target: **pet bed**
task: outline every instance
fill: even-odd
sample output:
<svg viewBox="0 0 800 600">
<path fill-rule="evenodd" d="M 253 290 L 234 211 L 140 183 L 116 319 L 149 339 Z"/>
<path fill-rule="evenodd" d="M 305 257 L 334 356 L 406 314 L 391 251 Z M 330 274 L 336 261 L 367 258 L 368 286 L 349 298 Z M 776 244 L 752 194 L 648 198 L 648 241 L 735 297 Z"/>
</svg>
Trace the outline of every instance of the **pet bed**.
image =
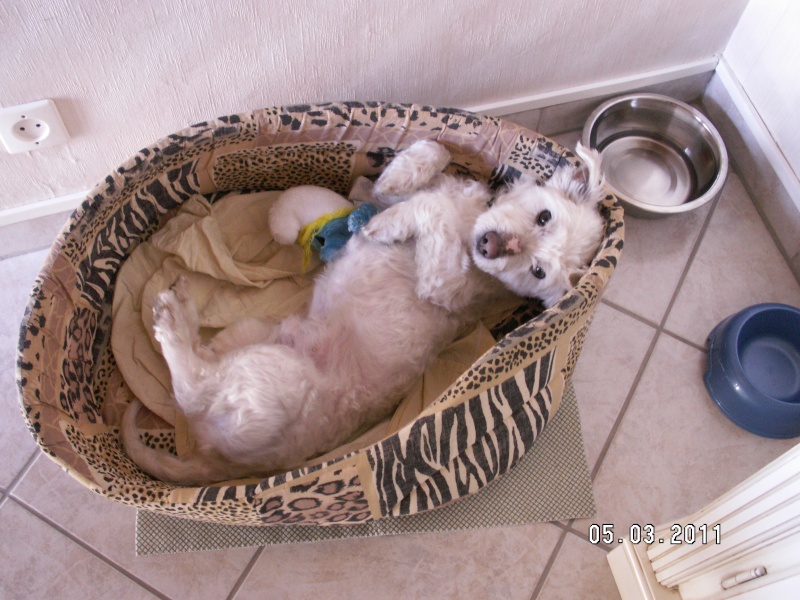
<svg viewBox="0 0 800 600">
<path fill-rule="evenodd" d="M 34 286 L 21 331 L 17 373 L 20 398 L 27 422 L 41 449 L 85 486 L 111 499 L 153 511 L 222 524 L 358 523 L 428 511 L 476 492 L 512 468 L 529 449 L 557 409 L 581 349 L 586 329 L 619 257 L 623 242 L 622 210 L 612 195 L 600 205 L 606 223 L 603 241 L 587 274 L 552 308 L 542 312 L 535 302 L 526 303 L 491 329 L 496 342 L 418 413 L 404 417 L 395 432 L 360 446 L 344 448 L 288 472 L 257 480 L 228 482 L 206 487 L 181 487 L 154 480 L 140 471 L 126 456 L 119 441 L 118 426 L 129 389 L 116 362 L 111 343 L 112 305 L 120 269 L 133 252 L 194 201 L 211 207 L 228 193 L 279 190 L 304 183 L 324 186 L 345 195 L 359 176 L 375 178 L 398 151 L 421 139 L 437 139 L 453 154 L 452 170 L 488 180 L 491 186 L 500 186 L 523 174 L 545 180 L 558 168 L 568 168 L 576 157 L 549 139 L 501 120 L 456 110 L 414 105 L 352 102 L 265 109 L 198 124 L 167 137 L 136 154 L 93 189 L 59 235 Z M 182 434 L 154 416 L 145 438 L 152 446 L 173 450 Z"/>
</svg>

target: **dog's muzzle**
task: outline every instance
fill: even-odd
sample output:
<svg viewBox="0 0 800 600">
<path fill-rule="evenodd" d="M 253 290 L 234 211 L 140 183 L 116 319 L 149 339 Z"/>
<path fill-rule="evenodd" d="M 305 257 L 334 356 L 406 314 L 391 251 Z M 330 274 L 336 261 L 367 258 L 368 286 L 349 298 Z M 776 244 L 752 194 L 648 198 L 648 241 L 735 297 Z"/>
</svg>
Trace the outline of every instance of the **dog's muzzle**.
<svg viewBox="0 0 800 600">
<path fill-rule="evenodd" d="M 521 245 L 519 239 L 515 236 L 504 236 L 494 231 L 489 231 L 478 237 L 476 245 L 476 251 L 485 258 L 491 260 L 500 257 L 510 255 L 515 255 L 521 253 Z"/>
</svg>

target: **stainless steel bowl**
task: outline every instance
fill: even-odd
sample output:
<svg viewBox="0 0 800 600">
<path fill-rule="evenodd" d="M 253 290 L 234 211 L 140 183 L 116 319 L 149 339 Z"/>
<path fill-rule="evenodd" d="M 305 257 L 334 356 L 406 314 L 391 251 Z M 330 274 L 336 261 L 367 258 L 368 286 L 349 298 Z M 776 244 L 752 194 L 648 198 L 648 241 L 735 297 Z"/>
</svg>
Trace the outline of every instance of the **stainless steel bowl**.
<svg viewBox="0 0 800 600">
<path fill-rule="evenodd" d="M 608 100 L 592 112 L 583 129 L 582 140 L 584 145 L 601 151 L 603 158 L 603 169 L 607 183 L 624 205 L 627 214 L 643 217 L 658 217 L 692 210 L 705 204 L 718 196 L 726 180 L 728 169 L 728 158 L 726 148 L 717 130 L 703 114 L 689 105 L 666 96 L 651 94 L 632 94 Z"/>
</svg>

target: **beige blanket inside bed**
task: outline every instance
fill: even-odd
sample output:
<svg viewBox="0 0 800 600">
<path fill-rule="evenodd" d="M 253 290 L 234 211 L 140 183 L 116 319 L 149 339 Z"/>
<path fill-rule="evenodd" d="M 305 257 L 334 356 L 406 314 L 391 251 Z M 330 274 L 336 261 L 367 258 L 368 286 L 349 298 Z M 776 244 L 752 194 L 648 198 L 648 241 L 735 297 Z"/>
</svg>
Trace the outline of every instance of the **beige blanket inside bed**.
<svg viewBox="0 0 800 600">
<path fill-rule="evenodd" d="M 112 347 L 116 361 L 130 391 L 154 413 L 174 427 L 178 454 L 185 453 L 194 444 L 172 396 L 169 371 L 152 334 L 152 308 L 157 294 L 170 286 L 180 273 L 187 277 L 191 294 L 198 306 L 201 324 L 201 336 L 206 339 L 235 320 L 245 316 L 280 319 L 291 313 L 305 310 L 311 295 L 314 272 L 319 263 L 315 257 L 308 275 L 301 275 L 302 253 L 299 246 L 282 246 L 273 241 L 268 228 L 269 207 L 280 192 L 265 192 L 250 194 L 231 194 L 212 205 L 202 196 L 196 196 L 185 203 L 180 212 L 149 240 L 138 247 L 120 269 L 113 304 Z M 479 322 L 470 333 L 444 350 L 400 404 L 394 415 L 328 455 L 332 457 L 371 444 L 396 431 L 412 420 L 495 342 L 485 324 Z M 510 310 L 510 306 L 498 306 L 496 318 Z M 496 320 L 487 316 L 487 323 Z"/>
</svg>

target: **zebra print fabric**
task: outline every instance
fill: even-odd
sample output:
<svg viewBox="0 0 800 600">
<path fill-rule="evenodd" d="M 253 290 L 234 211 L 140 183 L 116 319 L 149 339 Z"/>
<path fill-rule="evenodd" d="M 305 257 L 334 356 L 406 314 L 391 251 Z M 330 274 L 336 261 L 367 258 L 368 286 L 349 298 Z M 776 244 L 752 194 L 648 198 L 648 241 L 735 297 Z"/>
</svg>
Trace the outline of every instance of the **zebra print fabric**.
<svg viewBox="0 0 800 600">
<path fill-rule="evenodd" d="M 455 406 L 420 418 L 400 434 L 382 442 L 366 452 L 374 476 L 379 498 L 381 514 L 397 516 L 429 510 L 475 492 L 514 466 L 533 444 L 549 419 L 554 398 L 547 384 L 552 379 L 554 362 L 551 352 L 506 380 Z"/>
</svg>

